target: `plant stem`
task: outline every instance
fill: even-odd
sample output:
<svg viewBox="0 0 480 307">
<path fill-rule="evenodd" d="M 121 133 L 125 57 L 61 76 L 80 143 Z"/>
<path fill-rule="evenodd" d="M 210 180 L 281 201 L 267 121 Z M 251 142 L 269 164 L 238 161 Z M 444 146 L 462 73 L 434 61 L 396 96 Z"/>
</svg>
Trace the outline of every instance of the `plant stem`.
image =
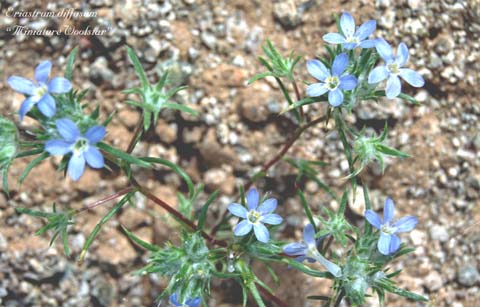
<svg viewBox="0 0 480 307">
<path fill-rule="evenodd" d="M 276 305 L 280 307 L 287 307 L 288 305 L 282 300 L 273 294 L 271 293 L 261 285 L 258 284 L 257 283 L 259 292 L 261 292 L 262 296 L 266 297 L 269 300 L 275 302 Z"/>
<path fill-rule="evenodd" d="M 135 128 L 134 133 L 127 148 L 126 152 L 130 154 L 132 152 L 136 145 L 138 136 L 142 134 L 144 131 L 144 127 L 143 123 L 144 123 L 143 111 L 140 115 L 141 119 L 138 122 L 136 127 Z"/>
<path fill-rule="evenodd" d="M 300 101 L 301 99 L 301 95 L 299 89 L 295 80 L 293 78 L 292 82 L 295 92 L 297 101 Z M 304 111 L 303 110 L 303 106 L 300 106 L 300 115 L 302 119 L 302 121 L 305 117 Z"/>
<path fill-rule="evenodd" d="M 94 208 L 114 199 L 126 194 L 134 190 L 134 188 L 132 187 L 127 187 L 115 193 L 96 201 L 82 208 L 78 209 L 76 209 L 73 213 L 73 214 L 77 214 Z"/>
</svg>

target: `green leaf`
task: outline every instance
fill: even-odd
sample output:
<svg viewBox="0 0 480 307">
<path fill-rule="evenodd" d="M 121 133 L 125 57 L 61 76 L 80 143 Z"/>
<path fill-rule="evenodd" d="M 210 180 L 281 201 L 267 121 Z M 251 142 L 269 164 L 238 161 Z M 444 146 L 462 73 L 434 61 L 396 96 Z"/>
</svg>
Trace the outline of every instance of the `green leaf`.
<svg viewBox="0 0 480 307">
<path fill-rule="evenodd" d="M 380 143 L 375 145 L 375 148 L 382 153 L 388 155 L 402 158 L 406 158 L 410 157 L 410 155 L 394 148 L 387 146 L 383 144 Z"/>
<path fill-rule="evenodd" d="M 105 143 L 101 142 L 100 142 L 95 145 L 100 149 L 103 150 L 108 153 L 124 161 L 129 163 L 138 165 L 145 168 L 150 168 L 151 164 L 143 160 L 128 154 L 128 153 L 122 151 L 110 146 Z"/>
<path fill-rule="evenodd" d="M 293 259 L 288 258 L 284 258 L 283 261 L 292 267 L 310 276 L 314 277 L 327 278 L 331 279 L 334 277 L 328 272 L 323 272 L 311 269 Z"/>
<path fill-rule="evenodd" d="M 144 241 L 136 236 L 125 227 L 122 224 L 121 226 L 122 228 L 124 232 L 125 232 L 129 239 L 131 239 L 133 242 L 149 251 L 154 252 L 158 251 L 161 249 L 159 247 Z"/>
<path fill-rule="evenodd" d="M 54 216 L 55 216 L 55 213 L 49 213 L 41 211 L 32 210 L 27 208 L 23 208 L 21 207 L 14 209 L 20 214 L 25 214 L 36 217 L 47 218 Z"/>
<path fill-rule="evenodd" d="M 329 301 L 330 299 L 330 297 L 324 296 L 320 296 L 314 295 L 312 296 L 307 296 L 307 299 L 316 300 Z"/>
<path fill-rule="evenodd" d="M 134 67 L 137 74 L 140 79 L 141 83 L 144 88 L 148 86 L 149 84 L 148 79 L 144 70 L 138 58 L 134 52 L 131 48 L 127 46 L 127 53 Z"/>
<path fill-rule="evenodd" d="M 348 200 L 348 190 L 346 187 L 342 196 L 342 198 L 340 202 L 340 206 L 338 212 L 341 216 L 343 216 L 345 212 L 346 207 Z"/>
<path fill-rule="evenodd" d="M 78 47 L 75 47 L 70 53 L 67 60 L 67 64 L 64 76 L 67 79 L 71 81 L 72 79 L 72 74 L 74 63 L 75 57 L 78 51 Z"/>
<path fill-rule="evenodd" d="M 297 194 L 300 198 L 302 205 L 307 216 L 310 222 L 314 228 L 315 232 L 317 232 L 317 230 L 313 216 L 311 211 L 310 208 L 307 203 L 304 195 L 301 189 L 297 189 Z"/>
<path fill-rule="evenodd" d="M 388 285 L 383 288 L 389 292 L 399 295 L 403 297 L 407 298 L 417 301 L 429 302 L 429 299 L 421 295 L 411 292 L 407 290 L 401 289 L 393 285 Z"/>
<path fill-rule="evenodd" d="M 178 110 L 192 115 L 197 116 L 198 114 L 198 112 L 188 107 L 187 106 L 172 102 L 166 102 L 162 104 L 162 107 L 165 108 Z"/>
<path fill-rule="evenodd" d="M 212 193 L 203 206 L 201 210 L 200 215 L 198 221 L 198 225 L 197 227 L 199 231 L 202 231 L 204 226 L 207 215 L 208 208 L 213 201 L 215 200 L 219 193 L 219 191 L 218 190 L 213 193 Z"/>
<path fill-rule="evenodd" d="M 257 74 L 248 80 L 248 83 L 249 85 L 256 81 L 260 79 L 262 79 L 269 76 L 273 76 L 275 75 L 271 72 L 263 72 L 265 73 L 261 73 Z"/>
<path fill-rule="evenodd" d="M 37 166 L 44 160 L 48 157 L 49 157 L 49 154 L 47 152 L 43 152 L 43 153 L 31 161 L 26 167 L 20 176 L 18 181 L 21 185 L 32 169 Z"/>
</svg>

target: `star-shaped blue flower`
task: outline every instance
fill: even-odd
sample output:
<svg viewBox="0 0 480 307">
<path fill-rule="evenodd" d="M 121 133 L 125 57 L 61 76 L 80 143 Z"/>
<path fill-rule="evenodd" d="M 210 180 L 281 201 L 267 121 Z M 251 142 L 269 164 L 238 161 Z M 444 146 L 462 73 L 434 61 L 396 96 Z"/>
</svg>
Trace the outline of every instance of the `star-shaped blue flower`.
<svg viewBox="0 0 480 307">
<path fill-rule="evenodd" d="M 394 58 L 391 46 L 383 39 L 378 39 L 376 46 L 377 51 L 385 62 L 386 65 L 377 67 L 370 72 L 368 79 L 368 83 L 373 84 L 380 82 L 388 78 L 386 86 L 386 96 L 391 99 L 397 97 L 401 92 L 401 83 L 399 77 L 402 77 L 406 82 L 415 87 L 421 87 L 425 84 L 423 77 L 412 69 L 402 68 L 406 63 L 409 56 L 409 52 L 407 47 L 404 43 L 400 43 L 397 49 L 396 57 Z"/>
<path fill-rule="evenodd" d="M 353 49 L 358 46 L 362 48 L 371 48 L 375 46 L 375 39 L 367 40 L 368 36 L 369 36 L 375 31 L 376 27 L 376 20 L 369 20 L 363 24 L 356 30 L 355 22 L 353 16 L 347 12 L 344 12 L 340 19 L 340 27 L 343 33 L 343 35 L 339 33 L 329 33 L 323 36 L 323 39 L 327 42 L 333 44 L 342 44 L 344 48 L 349 50 Z"/>
<path fill-rule="evenodd" d="M 322 256 L 319 252 L 317 248 L 317 243 L 315 239 L 315 232 L 314 228 L 312 224 L 307 224 L 304 229 L 303 234 L 303 242 L 299 242 L 291 243 L 287 245 L 283 248 L 285 254 L 292 256 L 296 256 L 295 260 L 302 262 L 306 260 L 312 263 L 317 261 L 323 265 L 330 273 L 336 277 L 341 276 L 341 268 L 337 265 L 331 262 Z"/>
<path fill-rule="evenodd" d="M 349 61 L 348 57 L 346 53 L 340 53 L 334 60 L 331 71 L 320 61 L 315 59 L 307 61 L 307 69 L 310 74 L 318 80 L 322 82 L 318 83 L 314 83 L 309 85 L 306 90 L 307 96 L 314 97 L 320 96 L 328 92 L 328 101 L 332 106 L 336 107 L 342 104 L 344 97 L 343 90 L 351 90 L 355 88 L 357 84 L 357 79 L 352 75 L 343 75 Z"/>
<path fill-rule="evenodd" d="M 52 65 L 50 61 L 44 61 L 35 68 L 35 82 L 22 77 L 12 76 L 8 78 L 7 82 L 11 88 L 18 92 L 28 96 L 23 102 L 19 110 L 19 117 L 21 122 L 24 117 L 36 103 L 41 113 L 48 117 L 52 117 L 56 111 L 55 99 L 50 94 L 61 94 L 70 91 L 72 87 L 70 81 L 62 77 L 56 77 L 50 80 L 48 80 Z"/>
<path fill-rule="evenodd" d="M 380 230 L 380 238 L 377 245 L 380 252 L 384 255 L 389 255 L 395 253 L 399 248 L 401 243 L 399 237 L 395 234 L 399 233 L 408 232 L 414 229 L 418 222 L 417 218 L 413 216 L 407 216 L 402 218 L 395 222 L 393 222 L 394 212 L 395 207 L 393 201 L 389 198 L 387 198 L 384 205 L 383 222 L 382 221 L 377 213 L 372 210 L 366 210 L 365 215 L 368 222 L 376 228 Z"/>
<path fill-rule="evenodd" d="M 264 243 L 268 242 L 270 237 L 269 232 L 265 225 L 263 223 L 274 225 L 280 224 L 283 220 L 278 214 L 271 213 L 277 208 L 277 200 L 273 198 L 270 198 L 266 200 L 259 206 L 260 197 L 258 192 L 254 187 L 248 191 L 246 198 L 248 210 L 242 205 L 237 203 L 233 203 L 228 206 L 229 213 L 244 219 L 244 220 L 237 224 L 234 229 L 235 236 L 244 236 L 250 232 L 253 228 L 257 240 Z"/>
<path fill-rule="evenodd" d="M 96 148 L 95 144 L 102 140 L 107 132 L 104 126 L 92 126 L 83 136 L 74 122 L 69 119 L 64 118 L 56 121 L 56 124 L 58 132 L 63 138 L 63 140 L 48 140 L 45 145 L 45 150 L 52 155 L 66 155 L 68 152 L 72 154 L 68 164 L 68 174 L 74 181 L 78 180 L 84 172 L 86 163 L 93 168 L 100 168 L 104 167 L 104 158 L 100 151 Z"/>
<path fill-rule="evenodd" d="M 175 293 L 170 296 L 169 300 L 172 305 L 176 307 L 197 307 L 200 305 L 201 301 L 200 297 L 197 297 L 193 299 L 187 299 L 183 304 L 178 301 L 178 298 L 177 293 Z"/>
</svg>

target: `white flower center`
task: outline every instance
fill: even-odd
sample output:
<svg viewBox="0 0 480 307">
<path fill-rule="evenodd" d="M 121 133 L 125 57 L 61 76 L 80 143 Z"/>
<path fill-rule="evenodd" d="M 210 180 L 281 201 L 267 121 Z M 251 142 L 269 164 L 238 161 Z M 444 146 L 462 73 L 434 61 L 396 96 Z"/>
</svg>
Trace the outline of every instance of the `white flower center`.
<svg viewBox="0 0 480 307">
<path fill-rule="evenodd" d="M 247 217 L 248 221 L 253 224 L 257 224 L 259 223 L 261 218 L 261 214 L 257 211 L 252 209 L 248 212 Z"/>
<path fill-rule="evenodd" d="M 349 37 L 347 37 L 346 40 L 347 43 L 354 43 L 358 44 L 359 43 L 359 39 L 357 37 L 351 36 Z"/>
<path fill-rule="evenodd" d="M 380 231 L 387 234 L 391 234 L 390 235 L 395 233 L 396 229 L 396 228 L 391 226 L 390 223 L 387 223 L 382 225 L 380 230 L 382 230 Z"/>
<path fill-rule="evenodd" d="M 48 91 L 46 85 L 40 85 L 42 86 L 38 86 L 34 91 L 34 96 L 33 94 L 32 99 L 36 102 L 38 102 Z"/>
<path fill-rule="evenodd" d="M 326 87 L 330 90 L 335 90 L 337 88 L 340 83 L 340 82 L 337 76 L 331 76 L 327 78 L 326 79 L 325 84 L 326 82 Z"/>
<path fill-rule="evenodd" d="M 89 143 L 89 142 L 86 138 L 80 137 L 75 142 L 72 147 L 73 153 L 76 155 L 78 155 L 84 152 L 88 149 Z"/>
<path fill-rule="evenodd" d="M 395 63 L 391 63 L 387 65 L 387 67 L 390 73 L 396 75 L 400 73 L 399 68 L 397 64 Z"/>
</svg>

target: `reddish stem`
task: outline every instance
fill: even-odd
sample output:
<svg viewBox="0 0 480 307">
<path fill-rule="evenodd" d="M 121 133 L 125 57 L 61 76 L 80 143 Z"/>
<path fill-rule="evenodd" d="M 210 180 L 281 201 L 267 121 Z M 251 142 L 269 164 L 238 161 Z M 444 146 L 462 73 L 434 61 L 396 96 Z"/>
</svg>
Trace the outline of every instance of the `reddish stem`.
<svg viewBox="0 0 480 307">
<path fill-rule="evenodd" d="M 257 284 L 258 286 L 258 288 L 262 295 L 271 301 L 275 302 L 279 307 L 288 307 L 288 305 L 283 301 L 279 298 L 271 293 L 261 285 Z"/>
<path fill-rule="evenodd" d="M 134 190 L 134 188 L 132 187 L 127 187 L 117 192 L 106 197 L 96 201 L 80 209 L 75 210 L 74 213 L 75 214 L 92 209 L 105 203 L 128 193 Z"/>
</svg>

